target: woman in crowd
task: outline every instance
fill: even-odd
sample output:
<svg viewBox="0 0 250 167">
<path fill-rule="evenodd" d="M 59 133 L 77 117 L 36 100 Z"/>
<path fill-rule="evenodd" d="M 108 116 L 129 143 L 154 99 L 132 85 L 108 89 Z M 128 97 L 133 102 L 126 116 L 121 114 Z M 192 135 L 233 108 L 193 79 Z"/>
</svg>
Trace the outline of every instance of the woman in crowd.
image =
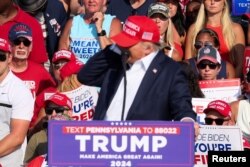
<svg viewBox="0 0 250 167">
<path fill-rule="evenodd" d="M 106 0 L 92 1 L 86 0 L 82 0 L 83 4 L 85 8 L 85 13 L 83 14 L 77 15 L 67 21 L 59 42 L 59 49 L 71 50 L 77 57 L 80 60 L 85 64 L 88 60 L 92 56 L 101 49 L 105 48 L 108 45 L 112 43 L 109 38 L 121 31 L 121 21 L 114 17 L 108 14 L 104 14 L 103 8 L 106 8 Z"/>
<path fill-rule="evenodd" d="M 160 42 L 166 55 L 177 61 L 181 61 L 183 57 L 183 52 L 181 47 L 176 40 L 175 36 L 178 36 L 178 34 L 174 27 L 173 28 L 173 24 L 170 18 L 170 14 L 168 6 L 166 4 L 159 2 L 155 3 L 152 3 L 149 8 L 148 11 L 148 17 L 152 19 L 157 25 L 159 29 L 161 37 L 160 40 Z"/>
<path fill-rule="evenodd" d="M 177 31 L 180 38 L 180 41 L 181 45 L 184 45 L 185 41 L 186 34 L 185 25 L 185 16 L 183 14 L 181 6 L 179 0 L 157 0 L 160 2 L 164 2 L 169 8 L 169 14 L 173 23 L 173 24 Z"/>
<path fill-rule="evenodd" d="M 197 58 L 198 50 L 205 46 L 213 46 L 218 49 L 220 45 L 218 36 L 216 32 L 211 29 L 207 28 L 202 28 L 198 33 L 195 39 L 195 45 L 194 43 L 195 51 L 195 56 L 194 56 L 191 58 L 186 60 L 192 67 L 197 76 L 199 75 L 199 72 L 196 65 L 197 63 Z M 221 68 L 218 75 L 217 74 L 217 79 L 226 79 L 235 78 L 235 70 L 231 63 L 227 62 L 228 61 L 221 60 Z"/>
<path fill-rule="evenodd" d="M 195 41 L 195 37 L 200 30 L 205 27 L 209 28 L 215 31 L 219 36 L 219 40 L 220 44 L 219 51 L 222 57 L 222 59 L 230 62 L 233 64 L 236 71 L 236 77 L 242 77 L 243 59 L 245 44 L 245 40 L 244 33 L 241 26 L 239 24 L 232 22 L 229 12 L 229 8 L 227 0 L 204 0 L 201 5 L 195 24 L 191 25 L 188 31 L 186 39 L 185 52 L 185 57 L 186 59 L 190 58 L 194 55 L 195 51 L 194 45 Z"/>
<path fill-rule="evenodd" d="M 219 73 L 221 69 L 221 57 L 217 49 L 212 46 L 205 46 L 198 51 L 197 60 L 197 65 L 196 65 L 199 72 L 199 79 L 202 80 L 216 80 Z"/>
</svg>

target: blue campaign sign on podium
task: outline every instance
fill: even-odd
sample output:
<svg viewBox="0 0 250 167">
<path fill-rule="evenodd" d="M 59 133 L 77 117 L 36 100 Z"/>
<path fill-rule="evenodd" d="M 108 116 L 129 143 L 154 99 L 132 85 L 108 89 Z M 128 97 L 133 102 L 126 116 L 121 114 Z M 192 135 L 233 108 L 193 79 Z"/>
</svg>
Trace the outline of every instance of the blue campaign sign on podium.
<svg viewBox="0 0 250 167">
<path fill-rule="evenodd" d="M 59 167 L 73 166 L 98 167 L 156 167 L 160 166 L 179 167 L 194 167 L 194 126 L 192 122 L 178 122 L 156 121 L 75 121 L 49 121 L 48 142 L 48 166 Z"/>
<path fill-rule="evenodd" d="M 250 0 L 233 0 L 232 3 L 232 14 L 237 16 L 238 15 L 242 15 L 246 13 L 250 13 Z"/>
</svg>

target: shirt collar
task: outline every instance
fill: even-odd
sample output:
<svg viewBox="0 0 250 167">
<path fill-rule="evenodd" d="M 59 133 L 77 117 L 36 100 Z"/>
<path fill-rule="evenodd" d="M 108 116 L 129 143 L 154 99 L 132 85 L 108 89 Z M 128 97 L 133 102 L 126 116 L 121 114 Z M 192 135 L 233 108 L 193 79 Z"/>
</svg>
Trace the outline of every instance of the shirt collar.
<svg viewBox="0 0 250 167">
<path fill-rule="evenodd" d="M 141 65 L 144 71 L 145 70 L 146 71 L 149 67 L 151 63 L 159 51 L 158 49 L 157 51 L 155 51 L 144 57 L 139 60 L 135 61 L 134 65 L 135 64 L 141 64 Z"/>
<path fill-rule="evenodd" d="M 8 82 L 12 77 L 14 75 L 10 69 L 8 73 L 6 76 L 3 80 L 4 81 L 0 82 L 0 87 L 2 87 L 6 85 L 7 83 L 8 85 Z"/>
</svg>

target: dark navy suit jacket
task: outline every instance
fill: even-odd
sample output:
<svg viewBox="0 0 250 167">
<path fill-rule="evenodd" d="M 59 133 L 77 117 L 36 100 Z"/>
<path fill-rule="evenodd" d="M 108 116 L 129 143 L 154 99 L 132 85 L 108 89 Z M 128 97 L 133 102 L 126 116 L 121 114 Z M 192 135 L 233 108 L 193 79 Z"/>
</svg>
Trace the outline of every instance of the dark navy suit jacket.
<svg viewBox="0 0 250 167">
<path fill-rule="evenodd" d="M 196 120 L 196 114 L 192 109 L 191 98 L 186 77 L 184 72 L 179 64 L 168 57 L 164 53 L 160 51 L 152 61 L 142 81 L 132 104 L 129 110 L 126 120 L 180 120 L 185 117 L 189 117 Z M 119 55 L 115 54 L 106 47 L 106 48 L 93 56 L 80 71 L 77 76 L 79 81 L 83 84 L 93 86 L 97 86 L 101 87 L 100 95 L 97 104 L 94 116 L 94 120 L 103 120 L 106 114 L 108 108 L 123 76 L 122 63 Z"/>
</svg>

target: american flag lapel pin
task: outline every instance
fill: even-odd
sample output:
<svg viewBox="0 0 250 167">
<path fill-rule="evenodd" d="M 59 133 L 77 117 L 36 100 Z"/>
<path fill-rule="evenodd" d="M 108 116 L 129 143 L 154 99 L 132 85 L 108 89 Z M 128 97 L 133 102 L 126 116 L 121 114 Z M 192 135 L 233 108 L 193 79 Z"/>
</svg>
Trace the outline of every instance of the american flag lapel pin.
<svg viewBox="0 0 250 167">
<path fill-rule="evenodd" d="M 154 68 L 152 71 L 154 71 L 152 72 L 156 74 L 158 70 Z"/>
</svg>

